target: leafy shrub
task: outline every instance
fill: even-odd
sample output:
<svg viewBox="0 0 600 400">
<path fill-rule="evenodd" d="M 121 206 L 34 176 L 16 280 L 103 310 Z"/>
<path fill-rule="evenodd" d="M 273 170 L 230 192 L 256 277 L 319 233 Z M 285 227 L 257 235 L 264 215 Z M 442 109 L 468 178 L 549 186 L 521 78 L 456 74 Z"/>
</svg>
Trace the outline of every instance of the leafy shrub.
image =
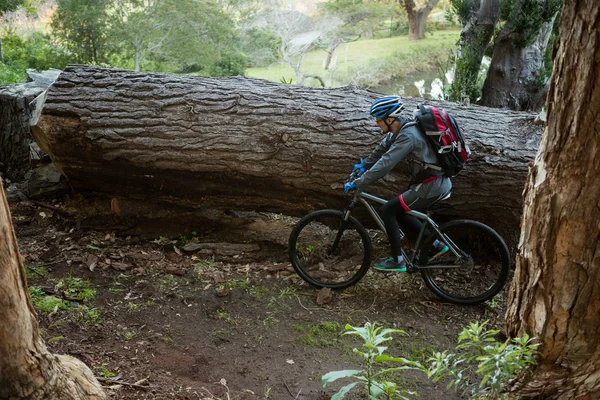
<svg viewBox="0 0 600 400">
<path fill-rule="evenodd" d="M 57 46 L 50 40 L 49 36 L 39 33 L 34 33 L 28 37 L 20 37 L 12 30 L 6 30 L 2 36 L 2 42 L 5 64 L 0 64 L 0 84 L 5 84 L 19 82 L 24 82 L 26 78 L 25 71 L 27 69 L 46 70 L 50 68 L 63 69 L 70 61 L 70 57 L 67 52 Z"/>
<path fill-rule="evenodd" d="M 487 321 L 481 324 L 475 322 L 464 328 L 458 337 L 458 344 L 456 348 L 460 353 L 438 352 L 429 359 L 430 365 L 423 370 L 435 383 L 445 378 L 450 378 L 447 387 L 462 391 L 464 395 L 469 392 L 473 399 L 501 399 L 506 398 L 502 392 L 503 386 L 524 369 L 536 364 L 534 356 L 538 346 L 527 334 L 520 338 L 510 339 L 500 344 L 494 337 L 500 331 L 484 329 Z M 479 383 L 470 381 L 468 377 L 472 372 L 481 378 Z"/>
<path fill-rule="evenodd" d="M 487 321 L 482 323 L 475 322 L 464 328 L 458 337 L 457 353 L 447 352 L 435 352 L 423 365 L 416 361 L 400 357 L 391 357 L 385 354 L 387 347 L 380 344 L 393 339 L 388 335 L 395 333 L 405 333 L 400 330 L 384 329 L 368 322 L 361 329 L 346 325 L 345 334 L 353 334 L 362 337 L 364 351 L 352 350 L 363 359 L 365 367 L 360 369 L 333 371 L 322 376 L 323 387 L 332 382 L 342 378 L 353 378 L 354 382 L 342 387 L 331 399 L 340 400 L 355 387 L 363 387 L 369 400 L 378 400 L 382 395 L 386 399 L 406 399 L 405 394 L 417 394 L 398 388 L 397 383 L 381 380 L 392 371 L 411 369 L 423 372 L 434 382 L 448 380 L 447 389 L 453 389 L 469 395 L 476 400 L 495 400 L 507 398 L 502 391 L 507 382 L 525 369 L 536 364 L 535 357 L 538 344 L 526 334 L 519 338 L 509 339 L 500 344 L 495 338 L 499 330 L 486 330 Z M 400 363 L 400 367 L 387 367 L 385 363 Z M 478 376 L 478 381 L 472 382 L 472 376 Z"/>
<path fill-rule="evenodd" d="M 332 382 L 341 378 L 354 378 L 356 381 L 344 386 L 330 399 L 335 400 L 341 399 L 356 386 L 364 388 L 369 399 L 377 399 L 384 395 L 388 399 L 396 398 L 407 399 L 403 394 L 416 394 L 399 388 L 397 384 L 389 381 L 380 380 L 386 375 L 394 371 L 422 368 L 419 363 L 403 358 L 397 358 L 384 354 L 388 347 L 380 345 L 392 339 L 389 335 L 393 333 L 406 333 L 402 330 L 390 329 L 384 329 L 368 322 L 362 327 L 345 326 L 346 334 L 359 335 L 363 341 L 364 352 L 354 347 L 353 352 L 361 357 L 364 363 L 364 368 L 360 370 L 350 370 L 332 371 L 322 376 L 323 387 Z M 399 367 L 387 367 L 386 364 L 391 362 L 401 364 Z"/>
<path fill-rule="evenodd" d="M 246 57 L 240 53 L 236 53 L 232 54 L 228 53 L 223 55 L 220 59 L 216 61 L 210 66 L 209 71 L 209 75 L 217 77 L 230 76 L 241 76 L 245 75 Z"/>
</svg>

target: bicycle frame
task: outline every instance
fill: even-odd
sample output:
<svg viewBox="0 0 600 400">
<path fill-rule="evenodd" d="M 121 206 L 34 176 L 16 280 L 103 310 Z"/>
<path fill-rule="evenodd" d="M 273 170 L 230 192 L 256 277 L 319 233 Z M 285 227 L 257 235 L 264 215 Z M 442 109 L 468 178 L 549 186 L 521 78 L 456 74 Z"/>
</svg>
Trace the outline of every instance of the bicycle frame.
<svg viewBox="0 0 600 400">
<path fill-rule="evenodd" d="M 435 230 L 442 240 L 459 259 L 464 259 L 462 252 L 451 239 L 440 230 L 438 226 L 427 214 L 412 210 L 406 213 L 417 218 L 423 222 L 423 226 L 418 235 L 414 246 L 414 250 L 409 257 L 403 249 L 401 249 L 402 254 L 408 265 L 415 266 L 415 258 L 428 224 Z M 360 190 L 357 190 L 354 195 L 348 206 L 344 211 L 344 221 L 348 220 L 352 211 L 358 203 L 363 204 L 380 229 L 387 235 L 384 223 L 381 217 L 369 201 L 384 205 L 388 201 Z M 447 265 L 442 268 L 460 268 L 462 265 Z M 442 266 L 435 266 L 431 267 L 425 266 L 419 266 L 420 269 L 431 268 L 439 268 Z M 401 237 L 404 238 L 404 233 L 400 228 Z"/>
</svg>

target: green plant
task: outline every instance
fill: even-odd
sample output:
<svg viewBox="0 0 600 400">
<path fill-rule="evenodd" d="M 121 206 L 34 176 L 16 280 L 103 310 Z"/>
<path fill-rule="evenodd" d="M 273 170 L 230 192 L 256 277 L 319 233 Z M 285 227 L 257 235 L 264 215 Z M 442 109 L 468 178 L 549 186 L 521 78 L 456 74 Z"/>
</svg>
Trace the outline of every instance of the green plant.
<svg viewBox="0 0 600 400">
<path fill-rule="evenodd" d="M 166 274 L 163 279 L 158 280 L 158 284 L 161 286 L 170 287 L 170 286 L 174 286 L 177 282 L 175 278 L 172 274 Z"/>
<path fill-rule="evenodd" d="M 257 298 L 262 298 L 266 296 L 269 292 L 269 288 L 262 286 L 250 286 L 247 290 L 248 294 L 249 294 Z"/>
<path fill-rule="evenodd" d="M 96 323 L 100 320 L 100 312 L 95 308 L 91 308 L 84 305 L 74 309 L 74 313 L 75 319 L 84 325 L 88 325 Z"/>
<path fill-rule="evenodd" d="M 128 313 L 133 313 L 139 311 L 140 307 L 140 305 L 135 303 L 129 303 L 127 310 Z"/>
<path fill-rule="evenodd" d="M 55 336 L 57 337 L 53 337 L 47 340 L 48 343 L 59 342 L 61 340 L 65 339 L 65 337 L 63 336 Z"/>
<path fill-rule="evenodd" d="M 69 304 L 65 301 L 52 296 L 48 296 L 41 288 L 35 286 L 31 286 L 29 289 L 30 296 L 35 309 L 42 313 L 48 313 L 53 312 L 56 308 L 60 309 L 65 310 L 69 308 Z"/>
<path fill-rule="evenodd" d="M 114 377 L 116 376 L 116 374 L 108 369 L 105 365 L 102 365 L 98 367 L 98 375 L 104 378 L 109 380 Z"/>
<path fill-rule="evenodd" d="M 388 348 L 382 344 L 392 339 L 391 334 L 396 333 L 406 334 L 403 330 L 385 329 L 376 326 L 376 323 L 367 322 L 363 327 L 353 327 L 346 324 L 345 333 L 362 337 L 364 352 L 354 347 L 353 351 L 363 359 L 364 368 L 359 370 L 343 370 L 330 372 L 322 376 L 323 387 L 332 382 L 342 378 L 354 378 L 356 381 L 342 387 L 337 393 L 332 396 L 331 400 L 341 399 L 356 386 L 361 386 L 365 389 L 369 399 L 374 400 L 379 399 L 382 395 L 386 399 L 409 399 L 403 395 L 416 393 L 398 388 L 396 383 L 388 381 L 378 381 L 384 376 L 392 372 L 409 369 L 422 369 L 421 364 L 401 357 L 392 357 L 384 353 Z M 400 367 L 387 367 L 387 363 L 400 363 Z"/>
<path fill-rule="evenodd" d="M 220 320 L 224 320 L 228 322 L 231 325 L 236 325 L 238 324 L 234 317 L 231 316 L 227 311 L 220 309 L 219 308 L 216 312 L 216 318 Z"/>
<path fill-rule="evenodd" d="M 300 324 L 294 326 L 294 330 L 305 333 L 307 334 L 301 338 L 306 345 L 314 347 L 332 347 L 340 344 L 340 338 L 342 329 L 340 323 L 335 322 L 326 321 L 315 325 L 309 324 Z"/>
<path fill-rule="evenodd" d="M 296 295 L 297 289 L 294 287 L 286 287 L 279 290 L 279 298 L 290 298 Z"/>
<path fill-rule="evenodd" d="M 26 264 L 24 265 L 26 274 L 28 280 L 32 280 L 38 278 L 43 278 L 47 277 L 49 273 L 48 269 L 42 266 L 34 266 Z"/>
<path fill-rule="evenodd" d="M 126 331 L 124 334 L 124 339 L 127 341 L 134 339 L 136 336 L 137 338 L 137 332 L 133 331 Z"/>
<path fill-rule="evenodd" d="M 475 322 L 464 328 L 458 337 L 458 344 L 456 348 L 461 353 L 437 352 L 428 360 L 429 365 L 422 369 L 435 383 L 446 377 L 450 379 L 447 388 L 452 388 L 466 393 L 470 392 L 473 399 L 505 399 L 502 389 L 507 382 L 525 368 L 535 364 L 535 353 L 539 344 L 533 343 L 535 339 L 530 337 L 526 334 L 522 337 L 498 343 L 494 337 L 500 331 L 484 329 L 488 321 L 481 323 Z M 471 383 L 468 378 L 469 372 L 473 372 L 482 379 L 478 383 Z"/>
<path fill-rule="evenodd" d="M 191 232 L 191 236 L 189 237 L 185 235 L 181 234 L 179 238 L 182 243 L 186 244 L 192 242 L 196 242 L 197 240 L 197 233 L 198 232 L 195 231 Z"/>
<path fill-rule="evenodd" d="M 63 292 L 66 298 L 78 301 L 86 302 L 94 299 L 96 295 L 96 290 L 90 288 L 90 282 L 86 280 L 79 278 L 75 278 L 69 275 L 64 279 L 59 280 L 54 289 L 58 292 Z"/>
</svg>

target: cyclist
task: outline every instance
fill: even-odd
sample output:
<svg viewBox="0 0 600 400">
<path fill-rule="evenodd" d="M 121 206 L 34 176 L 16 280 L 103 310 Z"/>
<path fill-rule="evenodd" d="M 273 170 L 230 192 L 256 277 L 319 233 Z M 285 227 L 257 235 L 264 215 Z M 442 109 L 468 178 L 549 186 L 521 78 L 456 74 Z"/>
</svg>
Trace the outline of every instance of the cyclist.
<svg viewBox="0 0 600 400">
<path fill-rule="evenodd" d="M 406 263 L 401 253 L 402 241 L 398 220 L 413 232 L 419 232 L 423 224 L 416 218 L 405 213 L 411 210 L 424 211 L 428 206 L 449 195 L 452 188 L 451 180 L 443 172 L 438 163 L 436 154 L 420 131 L 413 119 L 401 114 L 404 108 L 400 96 L 385 96 L 375 100 L 370 107 L 370 114 L 385 136 L 368 157 L 355 165 L 353 171 L 359 170 L 363 174 L 354 181 L 345 184 L 345 192 L 357 189 L 364 189 L 390 172 L 400 161 L 408 160 L 410 182 L 409 189 L 388 201 L 381 209 L 383 219 L 391 247 L 392 256 L 373 265 L 376 270 L 406 272 Z M 448 251 L 448 247 L 442 242 L 435 240 L 434 246 L 438 252 L 438 256 Z"/>
</svg>

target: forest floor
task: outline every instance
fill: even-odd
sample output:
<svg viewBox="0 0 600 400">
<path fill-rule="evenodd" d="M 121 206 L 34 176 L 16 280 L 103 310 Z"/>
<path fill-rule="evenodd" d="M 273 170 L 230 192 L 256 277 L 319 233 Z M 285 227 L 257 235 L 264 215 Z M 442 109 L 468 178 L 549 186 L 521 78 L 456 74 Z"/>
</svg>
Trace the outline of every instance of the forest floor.
<svg viewBox="0 0 600 400">
<path fill-rule="evenodd" d="M 320 377 L 330 371 L 362 368 L 361 359 L 351 350 L 362 345 L 359 336 L 343 334 L 346 324 L 357 327 L 370 320 L 384 327 L 402 329 L 406 334 L 395 334 L 385 354 L 424 362 L 433 351 L 454 350 L 459 332 L 472 321 L 489 321 L 489 327 L 503 329 L 504 295 L 492 302 L 475 306 L 457 306 L 441 302 L 426 288 L 420 276 L 370 272 L 355 286 L 324 298 L 298 278 L 287 260 L 285 244 L 294 220 L 276 215 L 255 214 L 253 226 L 260 226 L 263 235 L 279 238 L 279 246 L 266 246 L 263 251 L 235 251 L 249 246 L 230 237 L 227 243 L 215 236 L 144 239 L 140 237 L 120 236 L 112 232 L 82 229 L 78 223 L 61 214 L 61 198 L 47 203 L 24 201 L 10 204 L 12 215 L 43 337 L 52 352 L 72 355 L 84 361 L 100 379 L 112 399 L 329 399 L 348 380 L 341 380 L 323 388 Z M 447 382 L 433 383 L 421 372 L 409 371 L 388 376 L 402 388 L 417 392 L 420 399 L 459 399 L 459 395 L 445 388 Z M 189 242 L 212 243 L 197 253 L 180 250 Z M 345 398 L 366 398 L 358 393 Z"/>
</svg>

